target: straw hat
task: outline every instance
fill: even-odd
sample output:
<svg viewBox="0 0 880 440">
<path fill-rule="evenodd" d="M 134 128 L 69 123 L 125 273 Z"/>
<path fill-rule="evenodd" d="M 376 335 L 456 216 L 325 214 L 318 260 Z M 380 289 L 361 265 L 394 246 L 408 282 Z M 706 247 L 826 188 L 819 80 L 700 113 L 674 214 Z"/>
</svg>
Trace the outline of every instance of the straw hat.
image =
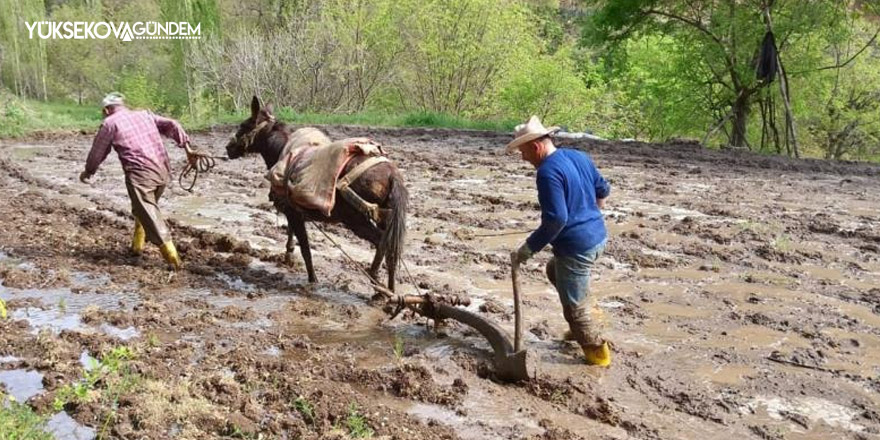
<svg viewBox="0 0 880 440">
<path fill-rule="evenodd" d="M 121 93 L 117 92 L 112 92 L 107 94 L 102 101 L 102 108 L 115 105 L 123 105 L 125 97 Z"/>
<path fill-rule="evenodd" d="M 554 126 L 548 128 L 544 127 L 537 116 L 531 116 L 527 122 L 516 126 L 514 132 L 514 140 L 507 144 L 506 149 L 506 153 L 512 153 L 517 151 L 518 147 L 526 143 L 544 137 L 557 131 L 561 128 Z"/>
</svg>

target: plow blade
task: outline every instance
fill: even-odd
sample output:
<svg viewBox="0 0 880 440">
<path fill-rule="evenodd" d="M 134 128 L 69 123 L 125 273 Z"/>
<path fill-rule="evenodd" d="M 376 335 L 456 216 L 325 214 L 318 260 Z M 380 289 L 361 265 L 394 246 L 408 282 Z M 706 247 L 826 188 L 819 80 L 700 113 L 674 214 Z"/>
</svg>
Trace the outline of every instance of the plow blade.
<svg viewBox="0 0 880 440">
<path fill-rule="evenodd" d="M 534 362 L 528 354 L 527 350 L 514 351 L 514 347 L 509 336 L 506 331 L 482 317 L 467 310 L 443 304 L 439 304 L 434 307 L 438 319 L 452 319 L 472 327 L 488 340 L 494 352 L 495 370 L 499 378 L 506 381 L 520 381 L 527 380 L 534 375 Z"/>
</svg>

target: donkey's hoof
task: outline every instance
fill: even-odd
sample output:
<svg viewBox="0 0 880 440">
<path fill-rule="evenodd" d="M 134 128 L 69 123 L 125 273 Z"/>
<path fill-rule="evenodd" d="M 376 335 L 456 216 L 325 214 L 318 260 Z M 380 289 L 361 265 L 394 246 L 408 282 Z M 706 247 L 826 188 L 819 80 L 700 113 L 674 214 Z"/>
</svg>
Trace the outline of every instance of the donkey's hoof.
<svg viewBox="0 0 880 440">
<path fill-rule="evenodd" d="M 295 258 L 293 253 L 286 253 L 285 256 L 284 260 L 284 264 L 289 267 L 295 267 L 299 266 L 299 261 Z"/>
</svg>

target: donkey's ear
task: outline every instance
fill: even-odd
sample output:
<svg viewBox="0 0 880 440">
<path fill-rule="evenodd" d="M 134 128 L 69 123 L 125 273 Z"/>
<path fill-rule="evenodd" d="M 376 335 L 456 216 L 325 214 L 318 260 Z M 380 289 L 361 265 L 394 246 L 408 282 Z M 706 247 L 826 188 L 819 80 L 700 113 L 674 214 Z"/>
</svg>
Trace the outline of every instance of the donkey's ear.
<svg viewBox="0 0 880 440">
<path fill-rule="evenodd" d="M 268 115 L 273 115 L 273 110 L 274 108 L 272 104 L 270 103 L 271 104 L 267 104 L 263 109 L 264 112 Z"/>
<path fill-rule="evenodd" d="M 254 118 L 257 116 L 260 110 L 260 102 L 259 98 L 255 95 L 254 95 L 251 102 L 251 117 Z"/>
</svg>

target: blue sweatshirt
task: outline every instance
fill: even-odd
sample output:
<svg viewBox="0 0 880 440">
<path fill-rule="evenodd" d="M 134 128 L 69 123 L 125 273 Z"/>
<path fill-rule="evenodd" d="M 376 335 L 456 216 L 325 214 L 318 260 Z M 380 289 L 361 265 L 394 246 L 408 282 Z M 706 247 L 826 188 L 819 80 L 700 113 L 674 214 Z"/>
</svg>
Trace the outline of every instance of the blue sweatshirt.
<svg viewBox="0 0 880 440">
<path fill-rule="evenodd" d="M 553 245 L 553 253 L 562 256 L 571 256 L 583 253 L 601 243 L 607 236 L 603 216 L 598 207 L 597 200 L 609 197 L 611 186 L 601 175 L 588 155 L 580 150 L 559 148 L 542 162 L 537 171 L 537 186 L 542 215 L 540 227 L 529 236 L 526 242 L 533 253 L 540 252 L 548 243 Z"/>
</svg>

